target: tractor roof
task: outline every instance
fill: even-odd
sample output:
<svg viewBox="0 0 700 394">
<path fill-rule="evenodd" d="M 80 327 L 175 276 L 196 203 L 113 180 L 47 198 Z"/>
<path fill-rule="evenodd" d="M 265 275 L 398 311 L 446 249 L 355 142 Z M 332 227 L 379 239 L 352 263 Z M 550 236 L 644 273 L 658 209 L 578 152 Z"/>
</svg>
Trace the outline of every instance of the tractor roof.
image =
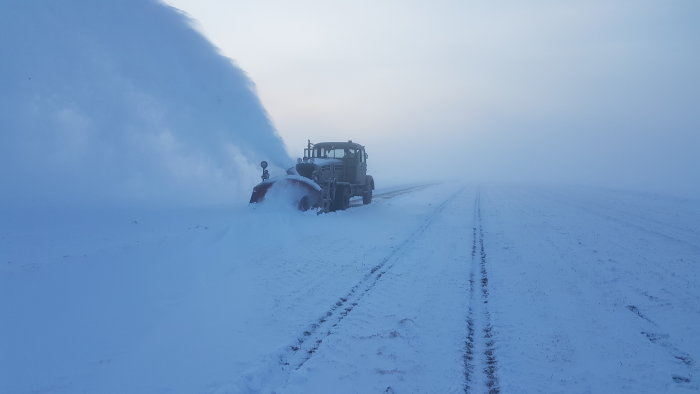
<svg viewBox="0 0 700 394">
<path fill-rule="evenodd" d="M 316 148 L 344 148 L 361 149 L 365 148 L 359 144 L 351 142 L 353 141 L 348 141 L 346 142 L 323 142 L 315 143 L 314 146 Z"/>
</svg>

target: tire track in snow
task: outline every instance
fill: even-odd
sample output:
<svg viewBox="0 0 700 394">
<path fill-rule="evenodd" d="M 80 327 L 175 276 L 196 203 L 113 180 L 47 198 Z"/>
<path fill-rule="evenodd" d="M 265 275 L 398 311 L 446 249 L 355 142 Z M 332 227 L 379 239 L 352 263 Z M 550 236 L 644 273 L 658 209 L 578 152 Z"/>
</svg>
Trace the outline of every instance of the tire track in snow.
<svg viewBox="0 0 700 394">
<path fill-rule="evenodd" d="M 439 184 L 440 183 L 428 183 L 424 184 L 409 186 L 394 190 L 387 191 L 380 193 L 374 194 L 373 200 L 388 200 L 401 195 L 407 194 L 412 192 L 417 191 Z M 359 198 L 352 200 L 350 206 L 353 207 L 359 207 L 363 206 L 362 199 L 358 197 Z"/>
<path fill-rule="evenodd" d="M 676 373 L 671 376 L 672 381 L 679 384 L 690 384 L 693 380 L 696 372 L 695 361 L 690 354 L 681 350 L 672 342 L 669 334 L 659 331 L 659 325 L 648 317 L 636 306 L 631 304 L 626 306 L 627 309 L 639 318 L 646 322 L 647 327 L 639 332 L 644 336 L 652 343 L 660 346 L 666 350 L 680 366 L 684 367 L 686 373 Z M 696 384 L 693 389 L 699 388 Z"/>
<path fill-rule="evenodd" d="M 700 231 L 696 228 L 691 228 L 667 221 L 660 220 L 647 214 L 648 208 L 644 209 L 637 207 L 635 212 L 629 212 L 626 206 L 621 207 L 613 205 L 604 205 L 594 201 L 582 201 L 580 197 L 571 202 L 581 207 L 585 207 L 598 216 L 624 224 L 653 229 L 656 234 L 660 233 L 672 238 L 678 239 L 679 237 L 685 238 L 679 240 L 694 246 L 700 245 L 695 243 L 700 237 Z M 571 200 L 571 196 L 565 196 L 560 193 L 554 193 L 561 199 Z M 666 231 L 659 230 L 660 227 L 666 229 Z M 639 214 L 643 212 L 646 214 Z"/>
<path fill-rule="evenodd" d="M 437 184 L 438 183 L 427 183 L 429 184 L 424 184 L 411 186 L 404 188 L 396 190 L 388 191 L 374 195 L 374 198 L 383 199 L 389 199 L 405 194 L 424 189 Z"/>
<path fill-rule="evenodd" d="M 678 347 L 668 331 L 655 321 L 650 318 L 636 305 L 632 303 L 624 307 L 643 322 L 639 332 L 649 342 L 664 349 L 675 363 L 678 369 L 668 379 L 682 387 L 699 391 L 700 387 L 695 380 L 700 371 L 694 358 L 690 353 Z M 646 220 L 643 216 L 627 214 L 628 218 L 622 218 L 618 216 L 599 204 L 587 204 L 581 201 L 564 201 L 564 195 L 553 193 L 554 198 L 549 199 L 565 206 L 572 207 L 612 223 L 616 223 L 653 236 L 657 236 L 672 242 L 700 250 L 700 246 L 668 233 L 657 231 L 657 226 L 653 224 L 651 229 L 636 221 L 630 221 L 629 217 Z M 647 256 L 623 242 L 617 242 L 610 240 L 612 244 L 618 248 L 627 252 L 639 259 L 651 262 Z M 672 295 L 676 304 L 668 303 L 672 309 L 680 304 L 693 311 L 697 309 L 695 303 L 685 301 L 677 293 L 662 289 Z M 658 301 L 658 297 L 650 296 L 646 290 L 627 286 L 630 292 L 636 293 L 654 301 Z M 625 297 L 619 293 L 615 298 L 620 299 Z M 657 224 L 668 225 L 664 222 L 653 221 Z M 669 272 L 668 268 L 662 270 Z M 675 273 L 671 276 L 676 277 Z"/>
<path fill-rule="evenodd" d="M 481 370 L 484 376 L 485 390 L 490 394 L 500 394 L 500 386 L 498 376 L 498 362 L 495 351 L 495 339 L 488 306 L 489 300 L 487 257 L 484 241 L 484 234 L 481 211 L 481 194 L 477 192 L 474 207 L 474 224 L 472 228 L 473 241 L 471 253 L 470 288 L 469 292 L 470 302 L 467 320 L 467 336 L 465 344 L 464 366 L 465 370 L 465 380 L 464 389 L 465 393 L 476 392 L 481 386 L 476 377 L 477 367 L 479 363 L 476 359 L 477 353 L 483 353 Z M 482 341 L 477 341 L 477 335 L 480 331 L 483 335 Z M 478 273 L 480 282 L 474 281 Z M 480 291 L 477 296 L 477 285 Z"/>
<path fill-rule="evenodd" d="M 465 373 L 464 371 L 465 381 L 464 392 L 469 393 L 473 384 L 472 382 L 474 371 L 474 349 L 475 333 L 474 310 L 474 275 L 474 262 L 476 261 L 477 251 L 477 236 L 476 213 L 476 206 L 475 204 L 474 213 L 474 224 L 472 228 L 472 235 L 473 239 L 471 253 L 471 259 L 472 263 L 469 276 L 469 305 L 467 319 L 467 336 L 465 344 L 465 354 L 463 358 Z"/>
<path fill-rule="evenodd" d="M 700 244 L 696 243 L 696 238 L 697 234 L 692 230 L 674 230 L 669 228 L 669 224 L 646 218 L 642 216 L 636 215 L 637 222 L 634 218 L 626 217 L 628 218 L 619 217 L 620 213 L 612 214 L 604 208 L 589 203 L 572 201 L 571 199 L 564 195 L 556 193 L 549 193 L 555 197 L 551 199 L 562 205 L 573 207 L 608 221 L 616 223 L 622 226 L 646 233 L 666 240 L 674 243 L 684 245 L 692 249 L 697 252 L 700 251 Z M 667 232 L 659 229 L 659 225 L 666 227 Z M 641 218 L 642 223 L 638 222 Z M 690 239 L 685 238 L 690 236 Z"/>
<path fill-rule="evenodd" d="M 342 321 L 358 304 L 365 295 L 371 291 L 384 274 L 388 271 L 399 261 L 410 245 L 425 232 L 444 209 L 455 197 L 461 193 L 463 189 L 459 190 L 438 205 L 419 227 L 404 240 L 390 253 L 374 266 L 342 297 L 338 299 L 316 320 L 307 327 L 297 338 L 294 344 L 288 347 L 286 353 L 282 356 L 280 362 L 286 370 L 298 370 L 317 352 L 322 343 Z"/>
</svg>

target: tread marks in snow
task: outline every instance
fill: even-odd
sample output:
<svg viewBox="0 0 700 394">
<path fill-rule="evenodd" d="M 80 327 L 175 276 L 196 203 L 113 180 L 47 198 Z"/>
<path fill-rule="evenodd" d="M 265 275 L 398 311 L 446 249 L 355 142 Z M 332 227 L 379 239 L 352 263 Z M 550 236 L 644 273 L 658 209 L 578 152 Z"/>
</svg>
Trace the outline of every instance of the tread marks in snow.
<svg viewBox="0 0 700 394">
<path fill-rule="evenodd" d="M 500 393 L 500 386 L 497 374 L 498 370 L 498 363 L 495 351 L 495 345 L 494 334 L 488 305 L 489 301 L 489 295 L 487 263 L 487 256 L 484 241 L 484 233 L 481 214 L 481 193 L 477 192 L 474 207 L 474 223 L 472 229 L 473 240 L 472 245 L 469 295 L 470 299 L 467 321 L 467 335 L 464 359 L 465 377 L 464 392 L 470 393 L 479 387 L 475 374 L 477 361 L 475 356 L 477 346 L 483 353 L 483 361 L 485 365 L 482 369 L 485 379 L 486 391 L 491 394 Z M 480 298 L 475 291 L 476 283 L 475 278 L 477 271 L 480 276 L 479 282 L 480 288 Z M 483 343 L 478 343 L 476 335 L 479 330 L 477 325 L 483 333 Z"/>
<path fill-rule="evenodd" d="M 645 321 L 648 329 L 639 332 L 644 336 L 652 343 L 660 346 L 666 350 L 670 355 L 686 368 L 687 375 L 674 374 L 671 378 L 675 383 L 684 384 L 691 383 L 695 370 L 695 361 L 689 354 L 682 351 L 675 346 L 671 341 L 669 334 L 658 332 L 659 325 L 641 312 L 637 306 L 633 305 L 627 305 L 626 308 L 627 309 L 641 319 Z"/>
<path fill-rule="evenodd" d="M 348 293 L 333 303 L 317 320 L 312 323 L 297 338 L 294 344 L 290 346 L 280 360 L 285 369 L 299 369 L 317 352 L 323 341 L 357 305 L 364 295 L 370 292 L 382 277 L 400 258 L 409 246 L 427 230 L 435 219 L 444 209 L 446 205 L 462 192 L 462 188 L 438 205 L 423 223 L 389 254 L 365 274 L 360 281 L 353 286 Z"/>
<path fill-rule="evenodd" d="M 395 190 L 374 194 L 373 199 L 376 200 L 387 200 L 406 194 L 421 190 L 437 184 L 438 183 L 427 183 L 429 184 L 424 184 L 412 186 L 407 187 Z M 350 207 L 360 207 L 364 205 L 361 200 L 351 202 Z"/>
<path fill-rule="evenodd" d="M 465 384 L 464 389 L 465 393 L 469 393 L 471 388 L 474 371 L 474 348 L 475 334 L 474 311 L 474 274 L 473 263 L 469 278 L 469 305 L 467 319 L 467 336 L 465 346 L 465 353 L 463 358 L 464 362 L 464 368 Z M 473 225 L 472 232 L 473 238 L 471 256 L 472 262 L 476 261 L 477 247 L 477 231 L 476 224 Z"/>
</svg>

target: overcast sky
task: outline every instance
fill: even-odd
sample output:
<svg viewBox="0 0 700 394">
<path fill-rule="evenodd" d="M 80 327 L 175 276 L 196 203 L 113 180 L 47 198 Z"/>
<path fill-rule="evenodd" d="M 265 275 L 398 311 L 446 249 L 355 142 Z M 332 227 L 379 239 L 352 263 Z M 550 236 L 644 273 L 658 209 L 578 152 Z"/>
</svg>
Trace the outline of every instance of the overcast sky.
<svg viewBox="0 0 700 394">
<path fill-rule="evenodd" d="M 240 0 L 229 2 L 213 0 L 166 0 L 196 19 L 198 28 L 253 79 L 263 103 L 293 157 L 299 154 L 308 137 L 314 141 L 352 139 L 367 146 L 375 178 L 406 181 L 460 173 L 473 179 L 577 183 L 700 195 L 700 4 L 695 0 L 647 1 L 404 1 L 324 1 Z"/>
</svg>

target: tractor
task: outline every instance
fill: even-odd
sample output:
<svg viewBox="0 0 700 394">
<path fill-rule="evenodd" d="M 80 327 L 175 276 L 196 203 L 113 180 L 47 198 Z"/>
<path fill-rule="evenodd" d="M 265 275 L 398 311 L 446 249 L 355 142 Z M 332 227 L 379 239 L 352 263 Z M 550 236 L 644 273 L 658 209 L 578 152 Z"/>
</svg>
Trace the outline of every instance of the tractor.
<svg viewBox="0 0 700 394">
<path fill-rule="evenodd" d="M 364 204 L 371 204 L 374 187 L 373 177 L 367 174 L 367 156 L 364 146 L 351 141 L 345 142 L 323 142 L 314 144 L 308 141 L 307 146 L 304 150 L 303 158 L 298 158 L 295 166 L 288 169 L 286 176 L 270 179 L 266 161 L 262 162 L 262 182 L 255 186 L 251 196 L 250 203 L 260 203 L 271 193 L 279 193 L 284 194 L 288 201 L 295 205 L 297 209 L 304 211 L 311 209 L 317 209 L 321 213 L 347 209 L 350 205 L 350 197 L 361 196 Z"/>
</svg>

